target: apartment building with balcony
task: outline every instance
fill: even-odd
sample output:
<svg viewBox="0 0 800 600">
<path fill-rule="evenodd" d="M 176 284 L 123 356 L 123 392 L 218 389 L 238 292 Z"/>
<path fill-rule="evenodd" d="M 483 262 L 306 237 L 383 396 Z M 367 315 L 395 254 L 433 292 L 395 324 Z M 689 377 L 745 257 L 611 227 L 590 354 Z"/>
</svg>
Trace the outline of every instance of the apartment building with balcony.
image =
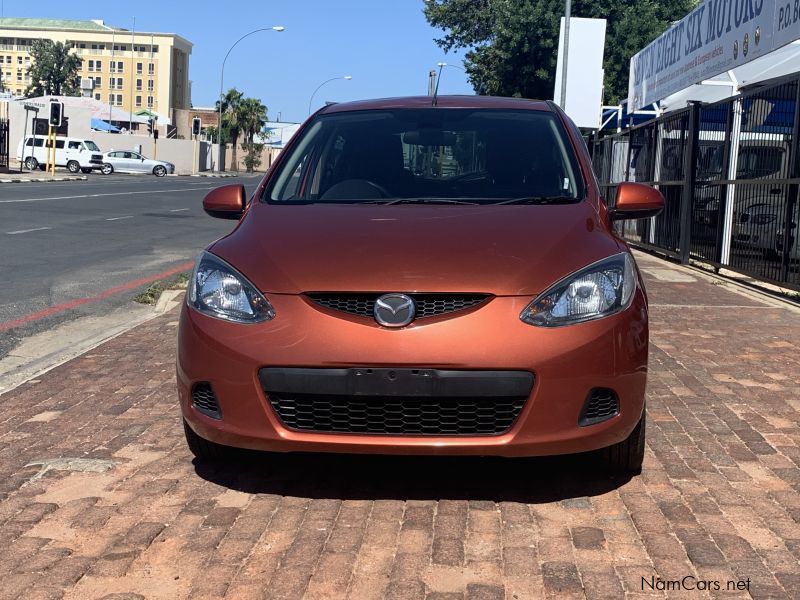
<svg viewBox="0 0 800 600">
<path fill-rule="evenodd" d="M 0 79 L 5 89 L 20 97 L 31 82 L 27 72 L 31 64 L 30 50 L 34 40 L 47 39 L 68 44 L 82 60 L 81 79 L 90 79 L 95 83 L 90 93 L 94 99 L 133 113 L 148 110 L 171 120 L 173 110 L 190 108 L 191 92 L 188 72 L 192 43 L 177 34 L 136 31 L 109 26 L 101 20 L 81 21 L 75 20 L 25 18 L 0 18 Z"/>
</svg>

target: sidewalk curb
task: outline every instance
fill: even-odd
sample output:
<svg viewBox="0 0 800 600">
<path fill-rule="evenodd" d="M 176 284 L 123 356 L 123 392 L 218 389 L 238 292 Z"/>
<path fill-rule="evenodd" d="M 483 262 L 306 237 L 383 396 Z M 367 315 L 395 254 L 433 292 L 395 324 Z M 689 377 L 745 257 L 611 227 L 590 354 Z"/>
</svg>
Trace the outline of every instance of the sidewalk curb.
<svg viewBox="0 0 800 600">
<path fill-rule="evenodd" d="M 53 177 L 21 178 L 4 178 L 0 179 L 0 183 L 40 183 L 53 182 L 76 181 L 84 181 L 89 179 L 85 176 L 64 176 L 62 177 Z"/>
<path fill-rule="evenodd" d="M 96 348 L 101 345 L 153 319 L 164 315 L 154 309 L 134 311 L 132 316 L 130 307 L 126 307 L 111 314 L 100 317 L 84 317 L 25 339 L 15 348 L 0 360 L 0 398 L 5 394 L 35 379 L 53 369 Z M 23 354 L 26 345 L 45 348 L 45 354 L 26 358 Z M 70 340 L 69 335 L 79 338 Z M 170 305 L 167 310 L 174 308 Z"/>
</svg>

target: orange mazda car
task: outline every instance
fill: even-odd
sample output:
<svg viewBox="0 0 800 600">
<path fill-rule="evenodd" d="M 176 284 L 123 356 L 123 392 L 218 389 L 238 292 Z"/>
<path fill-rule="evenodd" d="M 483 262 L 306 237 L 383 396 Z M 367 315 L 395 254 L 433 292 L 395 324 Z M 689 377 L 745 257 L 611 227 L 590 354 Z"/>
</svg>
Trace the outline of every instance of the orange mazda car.
<svg viewBox="0 0 800 600">
<path fill-rule="evenodd" d="M 240 184 L 225 186 L 208 193 L 203 206 L 211 216 L 239 220 L 234 230 L 201 253 L 191 278 L 180 322 L 176 375 L 188 446 L 199 459 L 220 457 L 229 446 L 278 452 L 297 451 L 402 454 L 531 456 L 597 451 L 614 470 L 639 472 L 644 452 L 644 407 L 648 354 L 648 312 L 646 294 L 631 252 L 612 227 L 614 220 L 652 217 L 664 208 L 660 192 L 637 183 L 620 183 L 611 209 L 602 201 L 582 136 L 567 116 L 551 102 L 472 96 L 399 98 L 328 105 L 309 118 L 280 155 L 249 200 Z"/>
</svg>

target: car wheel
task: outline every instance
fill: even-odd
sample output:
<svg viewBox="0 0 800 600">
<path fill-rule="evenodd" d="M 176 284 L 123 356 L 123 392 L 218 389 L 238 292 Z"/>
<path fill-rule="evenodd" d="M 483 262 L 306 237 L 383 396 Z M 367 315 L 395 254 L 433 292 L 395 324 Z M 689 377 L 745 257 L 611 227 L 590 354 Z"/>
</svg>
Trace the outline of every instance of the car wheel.
<svg viewBox="0 0 800 600">
<path fill-rule="evenodd" d="M 153 174 L 157 177 L 164 177 L 166 174 L 166 169 L 165 167 L 161 165 L 157 165 L 153 170 Z"/>
<path fill-rule="evenodd" d="M 635 475 L 641 473 L 645 447 L 645 412 L 643 411 L 640 421 L 627 439 L 614 445 L 600 451 L 603 462 L 608 469 L 618 472 Z"/>
<path fill-rule="evenodd" d="M 192 453 L 198 460 L 205 461 L 218 460 L 224 458 L 230 454 L 231 450 L 229 447 L 211 442 L 201 437 L 191 429 L 187 422 L 183 419 L 183 424 L 186 441 L 189 448 Z"/>
<path fill-rule="evenodd" d="M 92 169 L 90 168 L 81 168 L 81 172 L 85 174 L 88 174 L 92 172 Z"/>
<path fill-rule="evenodd" d="M 66 166 L 68 171 L 71 173 L 75 174 L 79 172 L 80 170 L 80 164 L 76 161 L 69 161 Z"/>
<path fill-rule="evenodd" d="M 36 158 L 32 157 L 27 157 L 24 162 L 25 167 L 29 170 L 36 170 L 39 166 L 38 160 Z"/>
<path fill-rule="evenodd" d="M 115 171 L 114 170 L 111 164 L 106 163 L 102 165 L 101 169 L 101 173 L 105 175 L 109 175 L 113 173 Z"/>
</svg>

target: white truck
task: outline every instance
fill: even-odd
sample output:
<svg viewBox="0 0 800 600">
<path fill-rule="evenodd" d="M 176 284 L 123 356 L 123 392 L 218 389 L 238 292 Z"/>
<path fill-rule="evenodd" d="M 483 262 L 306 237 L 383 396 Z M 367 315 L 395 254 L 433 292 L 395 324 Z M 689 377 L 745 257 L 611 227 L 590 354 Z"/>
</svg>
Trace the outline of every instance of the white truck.
<svg viewBox="0 0 800 600">
<path fill-rule="evenodd" d="M 55 166 L 64 167 L 72 173 L 82 172 L 86 173 L 102 169 L 103 157 L 102 151 L 93 141 L 79 138 L 55 137 Z M 49 148 L 45 148 L 46 136 L 37 136 L 29 135 L 19 142 L 16 158 L 29 170 L 44 169 Z"/>
</svg>

